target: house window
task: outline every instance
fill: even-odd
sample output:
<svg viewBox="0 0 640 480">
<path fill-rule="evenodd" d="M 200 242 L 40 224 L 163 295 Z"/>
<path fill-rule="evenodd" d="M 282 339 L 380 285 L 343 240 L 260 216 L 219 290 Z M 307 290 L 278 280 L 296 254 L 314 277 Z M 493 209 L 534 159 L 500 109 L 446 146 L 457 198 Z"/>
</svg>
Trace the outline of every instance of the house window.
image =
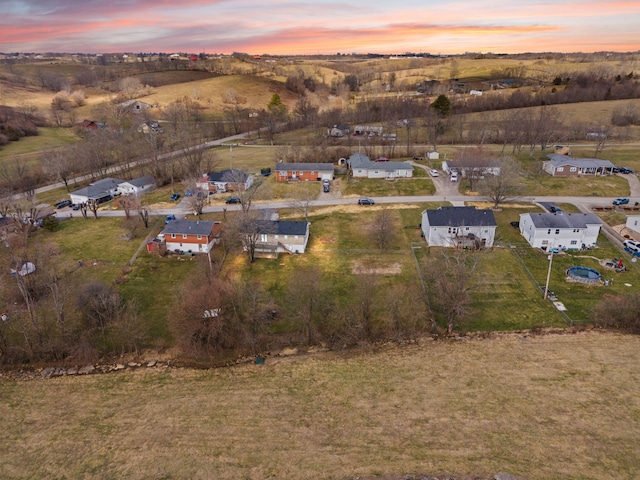
<svg viewBox="0 0 640 480">
<path fill-rule="evenodd" d="M 560 229 L 556 229 L 555 232 L 556 236 L 557 235 L 560 233 Z"/>
<path fill-rule="evenodd" d="M 451 234 L 456 234 L 457 232 L 457 227 L 449 227 L 448 229 L 448 233 Z"/>
<path fill-rule="evenodd" d="M 577 244 L 577 240 L 572 240 L 571 243 L 571 245 L 575 245 Z"/>
<path fill-rule="evenodd" d="M 286 177 L 287 176 L 287 172 L 285 171 L 280 171 L 279 175 L 283 177 Z"/>
<path fill-rule="evenodd" d="M 298 235 L 295 235 L 294 238 L 295 239 L 297 240 L 299 238 Z"/>
<path fill-rule="evenodd" d="M 202 235 L 197 235 L 197 239 L 200 240 L 202 239 Z"/>
<path fill-rule="evenodd" d="M 557 172 L 562 172 L 564 171 L 564 167 L 559 167 L 555 170 L 557 170 Z"/>
<path fill-rule="evenodd" d="M 570 172 L 574 172 L 577 171 L 577 167 L 570 167 Z"/>
<path fill-rule="evenodd" d="M 551 232 L 551 228 L 550 230 L 549 228 L 547 234 L 549 234 L 550 236 Z"/>
<path fill-rule="evenodd" d="M 277 233 L 275 236 L 276 241 L 277 240 L 279 239 L 279 235 Z"/>
<path fill-rule="evenodd" d="M 187 234 L 182 234 L 182 238 L 185 239 L 187 239 Z"/>
<path fill-rule="evenodd" d="M 176 234 L 171 234 L 171 238 L 174 239 L 176 238 Z"/>
<path fill-rule="evenodd" d="M 548 240 L 543 240 L 542 243 L 543 247 L 544 246 L 548 245 Z"/>
<path fill-rule="evenodd" d="M 466 227 L 465 230 L 468 231 L 470 230 L 470 227 Z"/>
</svg>

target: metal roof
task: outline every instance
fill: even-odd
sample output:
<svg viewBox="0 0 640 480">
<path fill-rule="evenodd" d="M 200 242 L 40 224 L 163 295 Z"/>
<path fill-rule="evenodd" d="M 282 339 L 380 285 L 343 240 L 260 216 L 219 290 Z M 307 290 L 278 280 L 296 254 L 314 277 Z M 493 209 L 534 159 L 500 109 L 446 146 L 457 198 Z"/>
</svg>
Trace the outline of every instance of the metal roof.
<svg viewBox="0 0 640 480">
<path fill-rule="evenodd" d="M 256 220 L 254 224 L 256 229 L 256 233 L 267 234 L 290 235 L 300 235 L 304 236 L 306 234 L 309 222 L 303 221 L 289 221 L 279 220 L 275 221 L 269 220 Z M 253 229 L 250 223 L 246 227 Z"/>
<path fill-rule="evenodd" d="M 360 168 L 381 170 L 385 171 L 408 170 L 412 170 L 413 168 L 411 164 L 407 162 L 375 162 L 370 160 L 368 156 L 360 153 L 355 153 L 350 156 L 347 162 L 351 168 Z"/>
<path fill-rule="evenodd" d="M 613 163 L 607 160 L 591 158 L 573 158 L 566 155 L 558 154 L 548 154 L 547 157 L 553 166 L 555 167 L 567 165 L 584 168 L 612 168 L 616 166 Z"/>
</svg>

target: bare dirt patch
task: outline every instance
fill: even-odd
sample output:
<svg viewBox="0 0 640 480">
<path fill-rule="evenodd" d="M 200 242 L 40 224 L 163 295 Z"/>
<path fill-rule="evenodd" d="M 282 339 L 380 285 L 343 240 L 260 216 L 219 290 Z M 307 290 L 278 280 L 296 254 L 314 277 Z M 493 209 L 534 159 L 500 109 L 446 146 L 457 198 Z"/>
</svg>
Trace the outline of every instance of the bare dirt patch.
<svg viewBox="0 0 640 480">
<path fill-rule="evenodd" d="M 402 267 L 398 262 L 386 265 L 374 264 L 370 264 L 360 261 L 353 261 L 351 268 L 351 273 L 355 275 L 397 275 L 402 273 Z"/>
</svg>

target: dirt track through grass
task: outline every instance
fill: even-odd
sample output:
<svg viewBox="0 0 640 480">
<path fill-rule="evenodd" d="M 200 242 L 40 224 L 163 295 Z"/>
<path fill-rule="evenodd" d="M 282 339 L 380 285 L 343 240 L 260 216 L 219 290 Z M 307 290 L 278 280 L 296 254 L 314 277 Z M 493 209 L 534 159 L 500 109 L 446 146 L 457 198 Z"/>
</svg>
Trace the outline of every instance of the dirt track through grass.
<svg viewBox="0 0 640 480">
<path fill-rule="evenodd" d="M 103 375 L 14 382 L 5 380 L 0 384 L 1 478 L 276 478 L 323 479 L 394 473 L 438 473 L 490 475 L 503 470 L 527 478 L 637 478 L 640 474 L 640 337 L 601 333 L 536 336 L 511 335 L 496 339 L 443 343 L 430 341 L 403 348 L 389 347 L 379 352 L 344 356 L 329 354 L 291 358 L 268 358 L 265 366 L 246 365 L 217 370 L 151 369 Z"/>
</svg>

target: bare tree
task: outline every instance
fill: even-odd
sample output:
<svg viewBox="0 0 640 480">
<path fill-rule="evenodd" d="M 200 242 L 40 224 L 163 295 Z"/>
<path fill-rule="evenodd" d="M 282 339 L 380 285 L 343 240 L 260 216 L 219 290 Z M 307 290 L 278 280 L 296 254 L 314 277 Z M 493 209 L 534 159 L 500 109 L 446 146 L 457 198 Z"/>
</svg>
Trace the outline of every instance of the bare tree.
<svg viewBox="0 0 640 480">
<path fill-rule="evenodd" d="M 458 249 L 444 249 L 437 258 L 428 260 L 427 271 L 429 281 L 427 284 L 430 291 L 431 305 L 435 312 L 445 320 L 447 334 L 451 334 L 455 328 L 460 326 L 462 321 L 470 314 L 471 293 L 473 286 L 473 279 L 483 254 L 478 251 L 469 251 Z"/>
<path fill-rule="evenodd" d="M 391 212 L 384 206 L 376 215 L 373 223 L 371 226 L 371 233 L 374 240 L 380 249 L 386 249 L 393 240 L 395 233 L 393 226 L 393 220 Z"/>
<path fill-rule="evenodd" d="M 49 150 L 42 153 L 40 160 L 44 170 L 47 173 L 52 177 L 64 183 L 67 192 L 69 192 L 70 188 L 68 183 L 70 178 L 73 174 L 75 157 L 69 153 L 66 149 L 56 149 L 54 150 Z"/>
<path fill-rule="evenodd" d="M 288 285 L 289 297 L 292 301 L 289 304 L 292 316 L 297 322 L 297 326 L 302 336 L 302 340 L 305 345 L 310 345 L 315 338 L 318 323 L 322 320 L 323 316 L 322 311 L 322 301 L 325 291 L 322 284 L 322 273 L 319 267 L 314 265 L 297 268 L 293 272 Z"/>
<path fill-rule="evenodd" d="M 520 176 L 521 172 L 520 167 L 516 160 L 510 157 L 502 157 L 500 164 L 500 175 L 487 175 L 479 183 L 479 189 L 482 194 L 488 197 L 494 203 L 494 208 L 498 208 L 500 204 L 504 203 L 512 197 L 517 195 L 520 191 L 521 187 Z"/>
</svg>

